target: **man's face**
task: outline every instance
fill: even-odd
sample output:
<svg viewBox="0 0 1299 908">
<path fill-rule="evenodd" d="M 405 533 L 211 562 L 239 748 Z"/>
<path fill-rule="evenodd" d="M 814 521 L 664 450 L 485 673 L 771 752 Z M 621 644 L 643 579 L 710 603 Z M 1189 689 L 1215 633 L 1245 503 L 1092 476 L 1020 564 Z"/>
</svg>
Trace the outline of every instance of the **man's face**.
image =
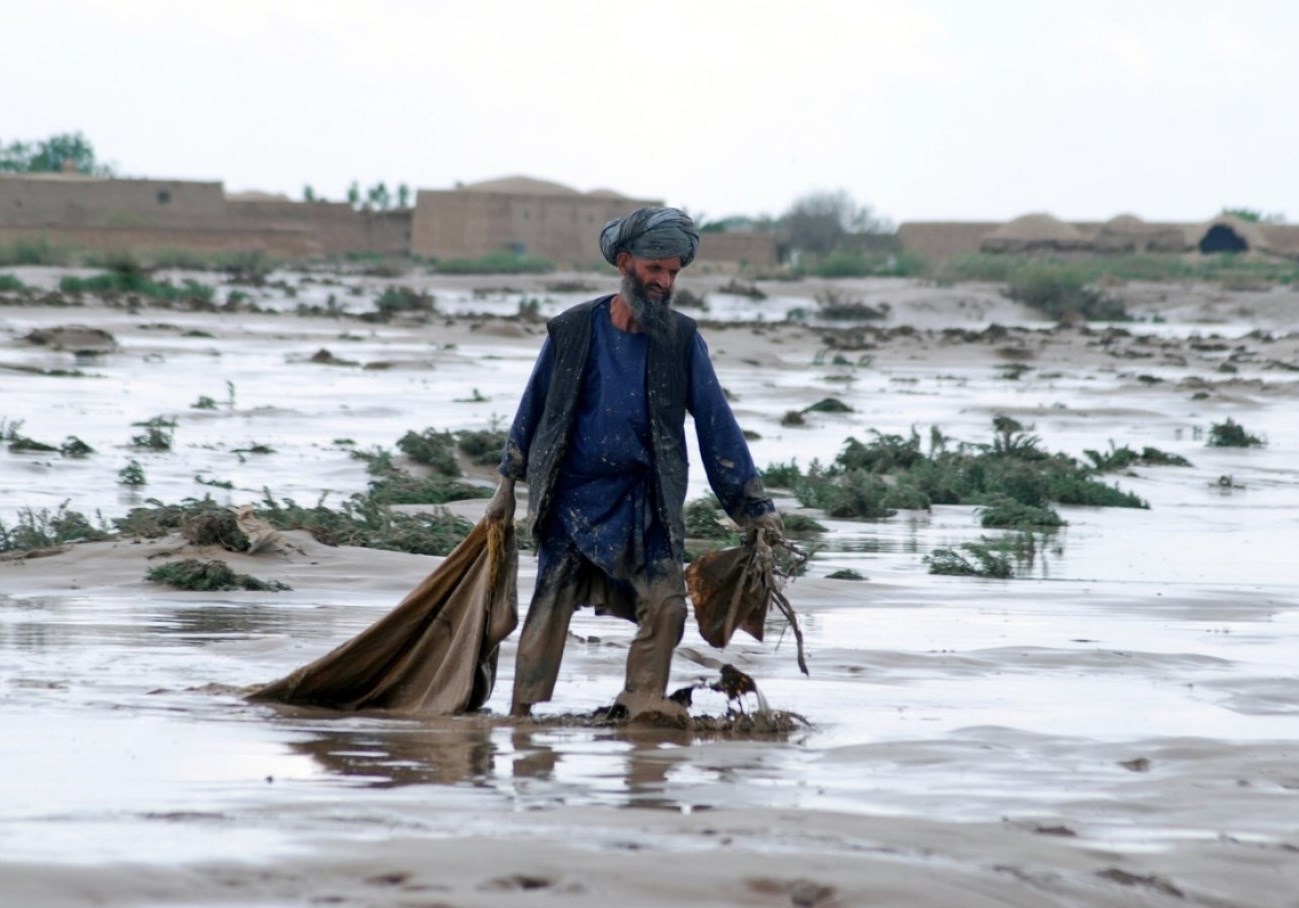
<svg viewBox="0 0 1299 908">
<path fill-rule="evenodd" d="M 670 301 L 676 277 L 682 267 L 679 258 L 661 259 L 644 259 L 624 253 L 625 258 L 619 263 L 619 268 L 625 278 L 629 278 L 641 295 L 652 302 L 664 304 Z"/>
</svg>

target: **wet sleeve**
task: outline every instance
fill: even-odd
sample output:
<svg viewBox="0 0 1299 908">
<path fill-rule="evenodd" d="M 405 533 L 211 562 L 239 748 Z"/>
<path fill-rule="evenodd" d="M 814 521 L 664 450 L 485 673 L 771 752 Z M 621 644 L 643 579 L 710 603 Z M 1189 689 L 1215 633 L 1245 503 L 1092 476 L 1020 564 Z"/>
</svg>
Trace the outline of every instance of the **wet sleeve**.
<svg viewBox="0 0 1299 908">
<path fill-rule="evenodd" d="M 774 510 L 774 505 L 767 495 L 753 462 L 747 443 L 729 405 L 711 362 L 706 342 L 696 333 L 694 349 L 690 353 L 688 407 L 694 419 L 701 457 L 709 483 L 726 513 L 738 522 L 747 516 L 756 516 Z"/>
<path fill-rule="evenodd" d="M 553 353 L 551 339 L 547 337 L 538 356 L 507 438 L 499 470 L 501 475 L 514 480 L 521 480 L 525 476 L 531 443 L 543 412 L 553 368 Z"/>
</svg>

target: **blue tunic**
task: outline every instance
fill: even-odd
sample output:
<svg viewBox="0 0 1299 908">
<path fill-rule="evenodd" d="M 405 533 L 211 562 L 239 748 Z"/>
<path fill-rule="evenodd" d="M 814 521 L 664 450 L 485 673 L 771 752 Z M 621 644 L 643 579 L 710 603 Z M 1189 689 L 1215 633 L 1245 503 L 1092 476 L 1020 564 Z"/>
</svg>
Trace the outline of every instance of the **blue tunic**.
<svg viewBox="0 0 1299 908">
<path fill-rule="evenodd" d="M 543 574 L 554 555 L 570 544 L 611 578 L 628 579 L 639 569 L 672 556 L 668 536 L 653 504 L 654 463 L 646 391 L 648 336 L 614 327 L 607 299 L 593 308 L 591 341 L 572 427 L 553 493 L 553 506 L 539 542 L 540 569 Z M 726 512 L 735 517 L 770 509 L 770 502 L 746 502 L 745 488 L 757 475 L 746 443 L 712 367 L 705 341 L 696 334 L 689 365 L 687 408 L 694 418 L 700 451 L 711 486 Z M 527 453 L 545 403 L 554 356 L 549 337 L 542 348 L 510 432 L 507 447 Z M 507 457 L 500 472 L 514 477 Z"/>
</svg>

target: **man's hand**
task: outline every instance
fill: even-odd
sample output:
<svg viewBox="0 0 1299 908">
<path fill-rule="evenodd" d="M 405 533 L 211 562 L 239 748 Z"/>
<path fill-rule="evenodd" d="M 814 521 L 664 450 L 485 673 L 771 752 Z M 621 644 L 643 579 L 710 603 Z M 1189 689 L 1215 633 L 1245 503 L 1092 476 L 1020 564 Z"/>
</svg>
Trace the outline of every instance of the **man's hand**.
<svg viewBox="0 0 1299 908">
<path fill-rule="evenodd" d="M 769 542 L 775 542 L 784 538 L 784 529 L 783 522 L 777 512 L 773 510 L 756 516 L 749 517 L 745 527 L 746 531 L 753 530 L 760 534 Z"/>
<path fill-rule="evenodd" d="M 485 512 L 485 518 L 494 521 L 513 522 L 516 505 L 515 492 L 515 481 L 505 477 L 501 477 L 496 491 L 488 503 Z"/>
</svg>

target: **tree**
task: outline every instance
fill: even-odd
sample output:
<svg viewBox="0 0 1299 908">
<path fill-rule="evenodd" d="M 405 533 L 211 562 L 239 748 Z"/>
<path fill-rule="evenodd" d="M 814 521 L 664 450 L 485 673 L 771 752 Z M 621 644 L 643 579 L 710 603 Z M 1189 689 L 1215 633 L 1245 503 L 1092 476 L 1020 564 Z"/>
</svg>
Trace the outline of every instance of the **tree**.
<svg viewBox="0 0 1299 908">
<path fill-rule="evenodd" d="M 812 192 L 799 198 L 781 218 L 781 224 L 788 236 L 790 247 L 815 255 L 823 255 L 838 248 L 847 234 L 890 232 L 892 226 L 886 219 L 878 218 L 869 206 L 859 205 L 845 190 Z"/>
<path fill-rule="evenodd" d="M 310 184 L 304 185 L 303 194 L 303 202 L 312 203 L 318 201 L 318 199 L 313 188 Z"/>
<path fill-rule="evenodd" d="M 411 192 L 409 187 L 405 182 L 398 184 L 397 191 L 397 207 L 403 209 L 410 207 L 411 201 Z"/>
<path fill-rule="evenodd" d="M 0 143 L 0 172 L 62 172 L 66 169 L 92 176 L 111 176 L 115 173 L 110 166 L 97 162 L 93 146 L 80 132 L 53 135 L 47 139 L 33 142 L 14 141 L 6 145 Z"/>
<path fill-rule="evenodd" d="M 358 182 L 354 179 L 347 189 L 346 197 L 349 204 L 354 208 L 359 208 L 361 200 L 361 194 Z"/>
<path fill-rule="evenodd" d="M 368 207 L 378 210 L 386 210 L 391 207 L 391 199 L 390 194 L 385 182 L 381 181 L 367 190 L 366 198 Z"/>
</svg>

